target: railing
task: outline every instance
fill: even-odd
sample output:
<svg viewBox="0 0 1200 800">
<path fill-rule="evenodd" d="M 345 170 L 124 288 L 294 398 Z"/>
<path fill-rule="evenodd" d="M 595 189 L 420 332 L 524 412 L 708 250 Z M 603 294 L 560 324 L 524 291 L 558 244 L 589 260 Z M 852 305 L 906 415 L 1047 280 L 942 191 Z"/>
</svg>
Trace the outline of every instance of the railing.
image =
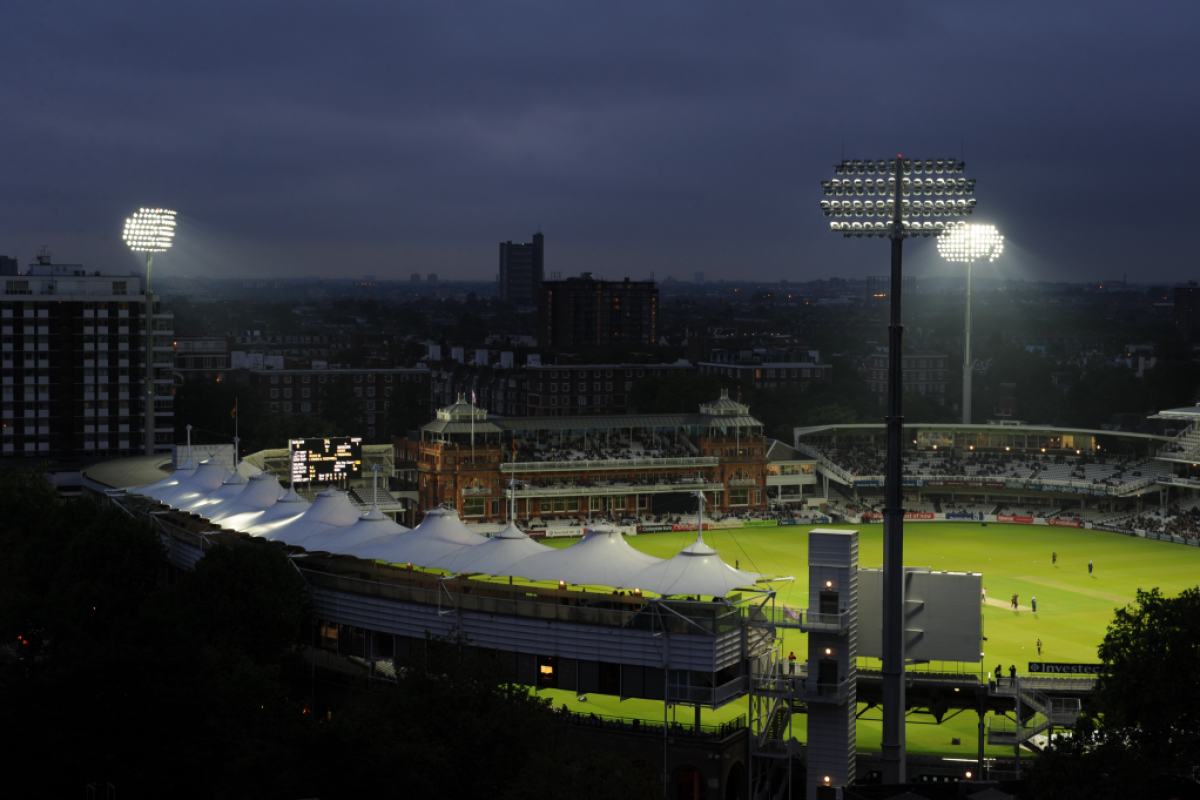
<svg viewBox="0 0 1200 800">
<path fill-rule="evenodd" d="M 492 493 L 492 487 L 467 487 L 462 490 L 462 494 L 467 496 L 476 495 L 487 495 Z"/>
<path fill-rule="evenodd" d="M 311 586 L 398 601 L 438 606 L 446 610 L 468 611 L 591 625 L 600 625 L 658 632 L 665 628 L 668 633 L 721 635 L 739 627 L 742 610 L 719 604 L 677 601 L 658 601 L 667 612 L 655 615 L 649 612 L 650 603 L 629 597 L 569 591 L 539 595 L 544 598 L 541 602 L 525 597 L 499 597 L 477 592 L 504 591 L 498 586 L 415 583 L 384 582 L 305 569 L 300 571 Z"/>
<path fill-rule="evenodd" d="M 730 479 L 728 482 L 730 486 L 752 486 L 757 485 L 757 479 L 751 478 L 739 478 L 735 479 Z"/>
<path fill-rule="evenodd" d="M 664 731 L 663 721 L 620 717 L 579 712 L 567 712 L 566 721 L 571 724 L 582 727 L 605 728 L 619 730 L 625 733 L 642 733 L 662 739 Z M 697 726 L 693 723 L 681 722 L 672 722 L 667 725 L 666 733 L 671 736 L 684 737 L 688 736 L 721 739 L 746 728 L 746 715 L 742 715 L 730 721 L 719 725 L 703 724 Z"/>
<path fill-rule="evenodd" d="M 1200 431 L 1195 424 L 1190 424 L 1182 431 L 1157 451 L 1156 456 L 1162 459 L 1184 461 L 1195 461 L 1192 457 L 1200 446 Z"/>
<path fill-rule="evenodd" d="M 549 487 L 527 486 L 516 489 L 516 497 L 521 498 L 567 495 L 632 494 L 691 491 L 722 491 L 725 487 L 720 483 L 692 482 L 677 482 L 675 483 L 660 483 L 628 484 L 618 483 L 583 485 L 572 485 L 560 487 Z M 506 489 L 504 493 L 508 495 L 514 490 Z"/>
<path fill-rule="evenodd" d="M 806 703 L 817 703 L 840 704 L 845 703 L 848 699 L 851 684 L 849 680 L 844 680 L 838 683 L 829 683 L 821 682 L 810 676 L 809 680 L 804 683 L 800 696 Z"/>
<path fill-rule="evenodd" d="M 673 457 L 674 458 L 622 459 L 605 459 L 558 461 L 549 461 L 502 463 L 501 468 L 502 472 L 514 473 L 544 472 L 566 470 L 606 470 L 667 467 L 694 467 L 717 466 L 720 459 L 713 457 L 689 457 L 685 458 Z"/>
<path fill-rule="evenodd" d="M 799 624 L 802 631 L 809 633 L 842 633 L 848 628 L 850 620 L 849 610 L 836 613 L 823 613 L 815 612 L 810 609 L 805 609 Z"/>
<path fill-rule="evenodd" d="M 816 448 L 802 442 L 797 442 L 796 449 L 813 457 L 824 467 L 835 476 L 841 479 L 843 483 L 852 484 L 854 478 L 849 471 L 837 465 L 829 458 Z"/>
</svg>

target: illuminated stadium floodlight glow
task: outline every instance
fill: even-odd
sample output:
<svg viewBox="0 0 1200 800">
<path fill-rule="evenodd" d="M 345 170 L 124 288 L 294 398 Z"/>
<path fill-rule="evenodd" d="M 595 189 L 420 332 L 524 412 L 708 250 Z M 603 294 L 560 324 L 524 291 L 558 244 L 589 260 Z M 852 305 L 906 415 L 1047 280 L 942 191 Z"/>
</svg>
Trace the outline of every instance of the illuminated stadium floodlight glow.
<svg viewBox="0 0 1200 800">
<path fill-rule="evenodd" d="M 143 208 L 126 220 L 123 238 L 132 251 L 148 253 L 164 252 L 170 248 L 175 231 L 176 221 L 176 212 L 172 210 Z"/>
<path fill-rule="evenodd" d="M 966 164 L 957 159 L 907 159 L 900 155 L 892 159 L 844 160 L 834 166 L 834 178 L 821 182 L 825 198 L 821 202 L 822 214 L 831 218 L 830 230 L 847 238 L 891 238 L 891 268 L 887 424 L 887 458 L 885 475 L 882 665 L 883 695 L 882 766 L 884 784 L 905 783 L 905 657 L 902 474 L 902 394 L 903 390 L 901 302 L 903 241 L 908 238 L 942 236 L 960 229 L 976 208 L 975 180 L 963 176 Z"/>
<path fill-rule="evenodd" d="M 966 263 L 967 267 L 965 336 L 964 342 L 962 424 L 971 424 L 973 363 L 971 352 L 971 334 L 972 330 L 971 307 L 972 271 L 973 263 L 984 258 L 992 263 L 1003 252 L 1004 238 L 993 225 L 977 224 L 967 224 L 938 238 L 938 250 L 942 257 L 948 261 Z"/>
<path fill-rule="evenodd" d="M 146 361 L 144 401 L 144 451 L 148 456 L 155 453 L 155 400 L 153 348 L 154 338 L 152 276 L 153 254 L 167 251 L 171 247 L 176 228 L 176 211 L 159 208 L 142 208 L 126 220 L 123 238 L 132 251 L 146 253 L 145 326 L 145 355 Z"/>
</svg>

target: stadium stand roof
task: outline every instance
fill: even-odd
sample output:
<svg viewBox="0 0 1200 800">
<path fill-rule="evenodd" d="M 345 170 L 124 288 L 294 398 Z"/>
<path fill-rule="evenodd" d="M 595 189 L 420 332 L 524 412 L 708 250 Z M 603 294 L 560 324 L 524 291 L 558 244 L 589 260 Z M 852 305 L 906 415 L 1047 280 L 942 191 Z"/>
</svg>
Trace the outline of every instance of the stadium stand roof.
<svg viewBox="0 0 1200 800">
<path fill-rule="evenodd" d="M 455 573 L 479 573 L 503 577 L 515 575 L 514 566 L 528 558 L 543 553 L 553 552 L 550 548 L 529 537 L 511 523 L 481 545 L 457 551 L 431 564 L 431 567 Z"/>
<path fill-rule="evenodd" d="M 532 580 L 562 581 L 572 585 L 600 585 L 626 589 L 639 588 L 634 581 L 637 574 L 647 567 L 661 562 L 662 560 L 635 550 L 626 542 L 620 532 L 610 527 L 598 527 L 588 530 L 580 541 L 561 550 L 553 550 L 530 558 L 511 568 L 515 575 Z"/>
<path fill-rule="evenodd" d="M 724 596 L 737 588 L 752 585 L 762 576 L 731 567 L 718 556 L 717 551 L 704 542 L 701 533 L 695 541 L 672 558 L 652 565 L 639 572 L 633 579 L 637 587 L 663 595 L 693 595 Z"/>
</svg>

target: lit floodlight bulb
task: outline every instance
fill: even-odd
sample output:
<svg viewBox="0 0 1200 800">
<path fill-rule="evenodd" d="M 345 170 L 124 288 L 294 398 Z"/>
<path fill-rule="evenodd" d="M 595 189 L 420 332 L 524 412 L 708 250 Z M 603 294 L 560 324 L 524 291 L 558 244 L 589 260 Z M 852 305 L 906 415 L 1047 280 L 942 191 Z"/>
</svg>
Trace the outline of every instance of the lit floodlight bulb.
<svg viewBox="0 0 1200 800">
<path fill-rule="evenodd" d="M 1003 250 L 1003 237 L 993 225 L 975 224 L 959 224 L 938 238 L 938 251 L 947 261 L 962 262 L 972 262 L 987 258 L 989 262 L 995 260 Z"/>
<path fill-rule="evenodd" d="M 157 208 L 153 209 L 143 208 L 126 220 L 123 237 L 130 249 L 136 252 L 145 252 L 149 253 L 164 252 L 171 247 L 176 225 L 176 211 Z"/>
</svg>

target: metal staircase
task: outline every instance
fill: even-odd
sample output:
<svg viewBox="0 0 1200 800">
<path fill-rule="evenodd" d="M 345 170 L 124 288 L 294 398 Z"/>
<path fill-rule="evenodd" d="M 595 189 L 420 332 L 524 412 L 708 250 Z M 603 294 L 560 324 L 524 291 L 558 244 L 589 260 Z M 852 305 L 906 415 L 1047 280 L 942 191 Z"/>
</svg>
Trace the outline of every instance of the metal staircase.
<svg viewBox="0 0 1200 800">
<path fill-rule="evenodd" d="M 805 684 L 807 673 L 802 664 L 796 664 L 796 673 L 789 673 L 790 665 L 782 655 L 778 642 L 772 642 L 772 647 L 750 662 L 749 688 L 751 765 L 750 786 L 751 800 L 775 800 L 785 795 L 789 783 L 787 774 L 792 757 L 798 753 L 801 743 L 790 734 L 794 704 Z"/>
<path fill-rule="evenodd" d="M 1050 698 L 1033 688 L 1022 688 L 1018 680 L 1015 695 L 1018 721 L 1004 717 L 993 717 L 988 719 L 987 740 L 990 745 L 1013 746 L 1025 745 L 1036 736 L 1054 727 L 1074 727 L 1081 713 L 1081 701 L 1076 698 Z M 1025 710 L 1033 712 L 1031 717 L 1025 718 Z"/>
</svg>

